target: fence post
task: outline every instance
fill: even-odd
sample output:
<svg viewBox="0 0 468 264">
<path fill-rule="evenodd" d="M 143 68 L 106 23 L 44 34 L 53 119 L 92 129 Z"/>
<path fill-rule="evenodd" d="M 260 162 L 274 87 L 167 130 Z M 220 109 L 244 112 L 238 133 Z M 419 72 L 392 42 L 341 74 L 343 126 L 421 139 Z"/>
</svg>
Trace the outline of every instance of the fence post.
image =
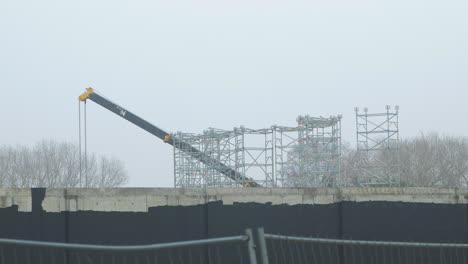
<svg viewBox="0 0 468 264">
<path fill-rule="evenodd" d="M 264 229 L 265 228 L 261 227 L 257 229 L 257 235 L 259 247 L 261 255 L 262 264 L 269 264 L 268 254 L 266 242 L 264 234 Z"/>
<path fill-rule="evenodd" d="M 246 229 L 246 234 L 248 237 L 248 241 L 247 245 L 248 249 L 249 261 L 250 264 L 257 264 L 257 260 L 256 256 L 255 247 L 253 236 L 252 229 Z"/>
</svg>

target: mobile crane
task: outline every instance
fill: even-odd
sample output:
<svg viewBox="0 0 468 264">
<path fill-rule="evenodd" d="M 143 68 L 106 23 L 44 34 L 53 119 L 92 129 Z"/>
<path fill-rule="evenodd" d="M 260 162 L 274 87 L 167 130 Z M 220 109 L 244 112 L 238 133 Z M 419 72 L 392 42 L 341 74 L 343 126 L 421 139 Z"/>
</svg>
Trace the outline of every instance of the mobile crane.
<svg viewBox="0 0 468 264">
<path fill-rule="evenodd" d="M 214 167 L 217 171 L 236 182 L 240 182 L 244 184 L 244 187 L 261 187 L 261 185 L 256 182 L 251 178 L 249 178 L 237 172 L 233 169 L 196 148 L 185 142 L 175 138 L 169 133 L 143 119 L 113 102 L 100 95 L 92 88 L 86 88 L 85 92 L 78 97 L 79 101 L 84 102 L 88 99 L 92 101 L 143 129 L 162 140 L 166 143 L 182 150 L 186 150 L 188 149 L 192 156 L 199 161 L 206 164 L 214 164 Z"/>
</svg>

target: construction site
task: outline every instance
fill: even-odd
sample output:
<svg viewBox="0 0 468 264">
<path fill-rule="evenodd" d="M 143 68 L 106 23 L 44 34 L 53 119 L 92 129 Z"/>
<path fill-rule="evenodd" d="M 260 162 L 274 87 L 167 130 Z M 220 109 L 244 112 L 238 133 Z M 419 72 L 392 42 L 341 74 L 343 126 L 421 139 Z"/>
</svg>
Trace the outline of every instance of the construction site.
<svg viewBox="0 0 468 264">
<path fill-rule="evenodd" d="M 82 168 L 80 159 L 80 188 L 36 188 L 0 189 L 0 235 L 0 264 L 62 263 L 67 264 L 92 263 L 104 264 L 155 263 L 183 264 L 246 263 L 252 264 L 289 263 L 357 264 L 386 263 L 465 263 L 468 256 L 468 238 L 464 230 L 468 230 L 467 188 L 422 188 L 402 186 L 399 150 L 399 107 L 386 106 L 383 112 L 372 113 L 366 108 L 355 108 L 356 132 L 355 168 L 342 163 L 342 114 L 327 117 L 304 115 L 296 117 L 294 126 L 273 125 L 267 128 L 248 128 L 241 126 L 229 130 L 210 128 L 200 133 L 168 132 L 152 124 L 89 88 L 79 98 L 80 108 L 82 103 L 90 100 L 162 140 L 173 147 L 174 188 L 82 188 L 82 169 L 86 171 L 86 158 Z M 80 135 L 80 158 L 87 155 L 86 134 L 86 105 L 84 111 L 84 154 Z"/>
<path fill-rule="evenodd" d="M 0 81 L 1 85 L 0 174 L 0 264 L 468 264 L 468 122 L 464 122 L 468 114 L 468 0 L 426 1 L 345 1 L 57 1 L 24 1 L 0 0 Z"/>
<path fill-rule="evenodd" d="M 362 113 L 356 108 L 356 142 L 359 159 L 359 179 L 348 179 L 341 176 L 342 134 L 341 124 L 342 114 L 327 117 L 319 116 L 301 115 L 296 118 L 296 126 L 282 126 L 276 125 L 266 128 L 248 128 L 241 126 L 228 130 L 209 128 L 199 134 L 183 132 L 170 133 L 152 124 L 101 95 L 90 87 L 79 98 L 80 102 L 92 101 L 143 129 L 167 143 L 173 146 L 174 176 L 174 188 L 261 187 L 285 187 L 306 188 L 313 187 L 384 186 L 391 187 L 400 185 L 397 152 L 399 144 L 398 105 L 393 109 L 389 106 L 385 106 L 385 113 L 369 113 L 366 107 Z M 391 159 L 379 159 L 375 151 L 385 151 L 387 156 L 396 157 Z"/>
</svg>

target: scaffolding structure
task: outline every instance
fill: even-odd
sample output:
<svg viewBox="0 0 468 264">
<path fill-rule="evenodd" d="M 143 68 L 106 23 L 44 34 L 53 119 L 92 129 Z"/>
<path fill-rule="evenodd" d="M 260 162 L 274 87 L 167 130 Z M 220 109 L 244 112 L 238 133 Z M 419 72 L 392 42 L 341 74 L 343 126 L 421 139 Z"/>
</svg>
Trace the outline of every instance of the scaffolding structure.
<svg viewBox="0 0 468 264">
<path fill-rule="evenodd" d="M 355 108 L 356 116 L 357 140 L 358 171 L 355 178 L 350 184 L 361 186 L 400 186 L 400 170 L 398 154 L 399 144 L 399 128 L 398 119 L 399 107 L 395 105 L 394 112 L 387 104 L 385 113 L 368 113 L 368 108 L 364 108 L 364 112 L 362 114 L 357 107 Z"/>
<path fill-rule="evenodd" d="M 247 179 L 251 179 L 262 186 L 267 187 L 302 187 L 337 186 L 340 172 L 341 135 L 341 116 L 326 118 L 316 118 L 308 116 L 298 116 L 296 127 L 289 127 L 275 126 L 263 129 L 251 129 L 243 127 L 226 130 L 211 128 L 200 134 L 193 134 L 177 132 L 174 136 L 175 140 L 174 149 L 174 187 L 237 187 L 248 186 L 248 182 L 242 182 L 233 180 L 220 173 L 216 167 L 221 163 L 225 164 Z M 198 161 L 190 148 L 184 149 L 185 145 L 177 142 L 183 142 L 187 143 L 215 159 L 218 163 L 206 164 Z"/>
<path fill-rule="evenodd" d="M 272 136 L 274 132 L 270 129 L 249 129 L 241 126 L 230 131 L 212 128 L 205 131 L 201 134 L 192 134 L 179 132 L 175 134 L 174 157 L 174 187 L 238 187 L 247 186 L 249 183 L 241 180 L 235 181 L 220 173 L 216 166 L 222 163 L 230 167 L 238 173 L 251 179 L 263 186 L 270 187 L 274 186 L 273 169 L 273 141 Z M 191 153 L 192 149 L 184 149 L 179 142 L 185 142 L 212 157 L 219 162 L 211 164 L 201 163 L 195 157 L 197 153 Z"/>
<path fill-rule="evenodd" d="M 339 184 L 340 175 L 341 153 L 341 116 L 332 116 L 328 118 L 321 117 L 299 116 L 297 119 L 297 127 L 283 127 L 275 126 L 275 161 L 277 177 L 277 185 L 285 187 L 333 187 Z"/>
<path fill-rule="evenodd" d="M 237 158 L 237 139 L 236 134 L 231 131 L 226 131 L 210 128 L 202 134 L 195 134 L 178 132 L 174 136 L 175 140 L 174 149 L 174 183 L 176 187 L 196 187 L 211 186 L 215 187 L 222 186 L 234 186 L 236 183 L 228 177 L 223 177 L 216 169 L 219 163 L 215 164 L 203 163 L 193 157 L 198 153 L 193 153 L 191 148 L 184 148 L 185 144 L 179 142 L 185 142 L 230 167 L 234 168 L 238 167 Z"/>
</svg>

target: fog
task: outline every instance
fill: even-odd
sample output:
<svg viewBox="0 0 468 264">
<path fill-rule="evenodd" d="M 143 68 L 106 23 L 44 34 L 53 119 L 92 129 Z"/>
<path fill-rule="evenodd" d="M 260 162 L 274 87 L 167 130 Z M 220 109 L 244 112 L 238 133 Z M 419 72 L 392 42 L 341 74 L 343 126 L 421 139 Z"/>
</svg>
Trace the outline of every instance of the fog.
<svg viewBox="0 0 468 264">
<path fill-rule="evenodd" d="M 343 139 L 352 144 L 356 141 L 354 106 L 368 107 L 370 112 L 383 112 L 386 105 L 400 105 L 400 136 L 408 137 L 431 131 L 458 136 L 467 136 L 468 60 L 468 2 L 461 0 L 435 1 L 363 1 L 137 1 L 17 1 L 7 0 L 0 3 L 0 57 L 1 121 L 0 144 L 31 145 L 45 138 L 78 143 L 78 96 L 89 86 L 147 120 L 169 131 L 200 132 L 209 127 L 228 129 L 242 125 L 253 128 L 269 127 L 273 125 L 294 125 L 297 115 L 326 116 L 342 114 Z M 130 176 L 129 186 L 173 186 L 173 149 L 155 137 L 92 102 L 87 102 L 88 150 L 92 152 L 116 157 L 124 161 Z"/>
</svg>

